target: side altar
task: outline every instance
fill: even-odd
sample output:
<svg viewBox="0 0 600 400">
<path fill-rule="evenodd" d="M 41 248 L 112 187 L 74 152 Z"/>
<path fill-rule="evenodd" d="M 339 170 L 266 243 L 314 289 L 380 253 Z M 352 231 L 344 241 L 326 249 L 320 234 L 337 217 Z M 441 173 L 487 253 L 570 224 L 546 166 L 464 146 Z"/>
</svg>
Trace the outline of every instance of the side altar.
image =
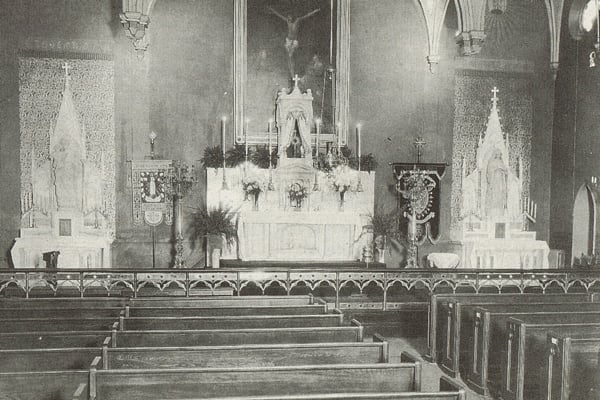
<svg viewBox="0 0 600 400">
<path fill-rule="evenodd" d="M 524 194 L 524 185 L 523 181 L 524 169 L 522 160 L 512 160 L 512 169 L 509 149 L 508 136 L 503 133 L 498 112 L 498 90 L 493 88 L 492 106 L 484 136 L 479 138 L 476 155 L 476 165 L 472 171 L 468 171 L 465 160 L 462 161 L 461 181 L 462 191 L 462 241 L 463 245 L 462 268 L 506 268 L 539 269 L 548 268 L 549 247 L 545 241 L 536 240 L 536 232 L 527 230 L 530 223 L 535 223 L 536 207 Z"/>
<path fill-rule="evenodd" d="M 11 254 L 15 268 L 45 268 L 43 254 L 47 252 L 59 252 L 57 268 L 87 268 L 91 269 L 108 268 L 111 264 L 111 244 L 115 236 L 109 221 L 110 207 L 106 199 L 112 199 L 114 194 L 109 191 L 110 184 L 109 173 L 114 170 L 110 165 L 113 161 L 113 156 L 94 143 L 87 143 L 88 136 L 76 109 L 70 85 L 69 65 L 65 63 L 65 85 L 57 117 L 49 132 L 49 142 L 37 147 L 35 136 L 22 144 L 21 159 L 28 163 L 29 184 L 22 184 L 21 203 L 21 222 L 20 237 L 16 238 Z M 36 140 L 42 143 L 46 140 Z"/>
<path fill-rule="evenodd" d="M 324 146 L 328 165 L 326 169 L 316 168 L 322 142 L 317 129 L 316 135 L 311 132 L 313 124 L 312 96 L 310 92 L 302 93 L 296 84 L 290 94 L 284 89 L 278 94 L 276 114 L 276 130 L 277 166 L 262 170 L 247 160 L 236 168 L 207 168 L 207 181 L 206 202 L 207 208 L 228 207 L 237 213 L 238 240 L 235 246 L 224 247 L 221 258 L 226 259 L 285 261 L 350 261 L 362 259 L 364 248 L 370 244 L 372 234 L 366 229 L 374 210 L 374 188 L 375 174 L 352 169 L 339 157 L 333 158 L 331 142 Z M 271 153 L 271 138 L 269 137 L 269 153 Z"/>
</svg>

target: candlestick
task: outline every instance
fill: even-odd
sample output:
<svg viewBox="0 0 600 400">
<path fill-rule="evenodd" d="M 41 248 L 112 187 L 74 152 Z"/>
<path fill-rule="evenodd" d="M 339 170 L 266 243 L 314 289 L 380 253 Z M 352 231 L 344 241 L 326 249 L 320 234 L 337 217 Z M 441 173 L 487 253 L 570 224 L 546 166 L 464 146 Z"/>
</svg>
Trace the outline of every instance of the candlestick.
<svg viewBox="0 0 600 400">
<path fill-rule="evenodd" d="M 338 155 L 341 155 L 341 124 L 339 121 L 337 124 L 337 139 Z"/>
<path fill-rule="evenodd" d="M 357 147 L 358 157 L 360 161 L 361 155 L 361 124 L 357 124 L 356 128 L 357 136 Z M 359 164 L 360 166 L 360 163 Z"/>
<path fill-rule="evenodd" d="M 361 179 L 361 124 L 357 124 L 356 126 L 357 146 L 357 153 L 358 157 L 357 161 L 358 167 L 358 175 L 357 192 L 362 192 L 363 190 Z"/>
<path fill-rule="evenodd" d="M 221 123 L 222 138 L 221 136 L 222 144 L 223 169 L 222 184 L 222 190 L 228 190 L 228 187 L 226 177 L 226 147 L 225 143 L 226 139 L 226 122 L 227 118 L 228 117 L 224 116 L 221 119 L 222 125 Z"/>
<path fill-rule="evenodd" d="M 272 125 L 273 121 L 274 120 L 270 119 L 268 121 L 268 143 L 269 161 L 269 165 L 271 168 L 271 158 L 272 138 Z"/>
<path fill-rule="evenodd" d="M 244 132 L 245 150 L 245 161 L 248 162 L 248 132 L 249 120 L 246 120 L 246 128 Z"/>
<path fill-rule="evenodd" d="M 316 122 L 316 135 L 315 152 L 315 156 L 318 160 L 319 153 L 320 137 L 320 125 L 321 121 L 320 119 L 316 119 L 315 124 Z"/>
</svg>

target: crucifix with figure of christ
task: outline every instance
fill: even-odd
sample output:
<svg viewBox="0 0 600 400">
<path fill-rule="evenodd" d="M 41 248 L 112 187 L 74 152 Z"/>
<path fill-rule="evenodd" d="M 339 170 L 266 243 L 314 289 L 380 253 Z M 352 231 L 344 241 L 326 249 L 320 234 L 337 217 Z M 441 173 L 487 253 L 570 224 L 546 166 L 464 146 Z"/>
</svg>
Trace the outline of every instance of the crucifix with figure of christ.
<svg viewBox="0 0 600 400">
<path fill-rule="evenodd" d="M 314 15 L 320 11 L 320 7 L 304 15 L 294 19 L 290 14 L 286 16 L 276 10 L 272 7 L 268 5 L 267 9 L 272 13 L 287 23 L 287 32 L 284 46 L 288 54 L 288 65 L 290 70 L 290 74 L 294 77 L 294 69 L 293 54 L 299 45 L 298 38 L 299 22 Z"/>
<path fill-rule="evenodd" d="M 65 78 L 67 83 L 70 83 L 70 70 L 74 68 L 67 62 L 65 62 L 64 64 L 63 62 L 62 68 L 65 72 Z"/>
</svg>

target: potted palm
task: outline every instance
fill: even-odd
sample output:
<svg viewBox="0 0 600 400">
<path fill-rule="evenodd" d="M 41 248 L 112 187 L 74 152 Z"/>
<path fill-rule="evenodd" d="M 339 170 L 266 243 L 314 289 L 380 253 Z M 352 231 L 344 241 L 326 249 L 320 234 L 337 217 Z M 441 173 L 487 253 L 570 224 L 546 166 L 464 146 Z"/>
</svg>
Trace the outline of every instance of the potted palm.
<svg viewBox="0 0 600 400">
<path fill-rule="evenodd" d="M 375 256 L 375 260 L 380 263 L 385 263 L 385 251 L 388 241 L 395 233 L 395 215 L 393 211 L 387 211 L 381 207 L 377 207 L 371 217 L 371 222 L 373 233 L 373 244 Z"/>
<path fill-rule="evenodd" d="M 212 208 L 203 207 L 192 213 L 192 217 L 189 229 L 189 233 L 192 246 L 195 246 L 198 241 L 202 241 L 202 246 L 206 253 L 206 264 L 214 268 L 218 268 L 220 263 L 220 258 L 222 251 L 225 246 L 231 247 L 235 244 L 237 237 L 237 229 L 235 220 L 236 214 L 230 207 L 219 205 L 218 207 Z"/>
</svg>

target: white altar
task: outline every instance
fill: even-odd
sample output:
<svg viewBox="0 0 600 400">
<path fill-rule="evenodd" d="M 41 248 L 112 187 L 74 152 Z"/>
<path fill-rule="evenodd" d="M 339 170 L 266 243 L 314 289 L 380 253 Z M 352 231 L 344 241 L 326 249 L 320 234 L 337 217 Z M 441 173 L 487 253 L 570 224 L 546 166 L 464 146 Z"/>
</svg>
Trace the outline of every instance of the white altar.
<svg viewBox="0 0 600 400">
<path fill-rule="evenodd" d="M 316 141 L 316 135 L 311 133 L 312 121 L 312 96 L 310 92 L 301 93 L 297 85 L 291 93 L 280 92 L 277 101 L 277 141 L 278 163 L 276 168 L 262 170 L 248 161 L 235 168 L 207 169 L 207 183 L 206 204 L 209 209 L 223 206 L 231 208 L 237 212 L 238 241 L 235 247 L 223 248 L 222 259 L 289 261 L 354 261 L 362 258 L 363 249 L 370 244 L 370 234 L 364 227 L 369 224 L 374 207 L 374 173 L 356 171 L 345 165 L 338 165 L 328 172 L 320 171 L 313 167 L 313 145 Z M 250 187 L 260 187 L 260 193 L 256 197 L 246 191 Z M 294 197 L 294 191 L 303 193 L 301 198 Z"/>
<path fill-rule="evenodd" d="M 503 134 L 498 113 L 498 89 L 493 89 L 492 107 L 484 136 L 479 138 L 476 160 L 476 169 L 467 172 L 466 163 L 462 161 L 462 241 L 463 245 L 462 268 L 511 268 L 534 269 L 548 268 L 549 247 L 545 241 L 536 240 L 536 233 L 527 230 L 528 222 L 535 222 L 536 210 L 523 194 L 523 160 L 515 160 L 516 171 L 510 167 L 509 143 Z"/>
<path fill-rule="evenodd" d="M 85 130 L 79 120 L 71 92 L 67 64 L 66 69 L 65 86 L 59 111 L 54 127 L 50 129 L 50 141 L 48 149 L 36 149 L 31 145 L 31 184 L 22 192 L 21 207 L 22 211 L 20 237 L 16 240 L 11 252 L 13 263 L 16 268 L 42 268 L 46 265 L 43 260 L 43 252 L 59 251 L 58 268 L 108 268 L 111 263 L 110 247 L 113 239 L 106 218 L 106 205 L 103 201 L 104 179 L 106 172 L 104 154 L 97 160 L 89 159 L 87 155 Z M 37 152 L 49 155 L 42 162 L 36 161 Z"/>
</svg>

